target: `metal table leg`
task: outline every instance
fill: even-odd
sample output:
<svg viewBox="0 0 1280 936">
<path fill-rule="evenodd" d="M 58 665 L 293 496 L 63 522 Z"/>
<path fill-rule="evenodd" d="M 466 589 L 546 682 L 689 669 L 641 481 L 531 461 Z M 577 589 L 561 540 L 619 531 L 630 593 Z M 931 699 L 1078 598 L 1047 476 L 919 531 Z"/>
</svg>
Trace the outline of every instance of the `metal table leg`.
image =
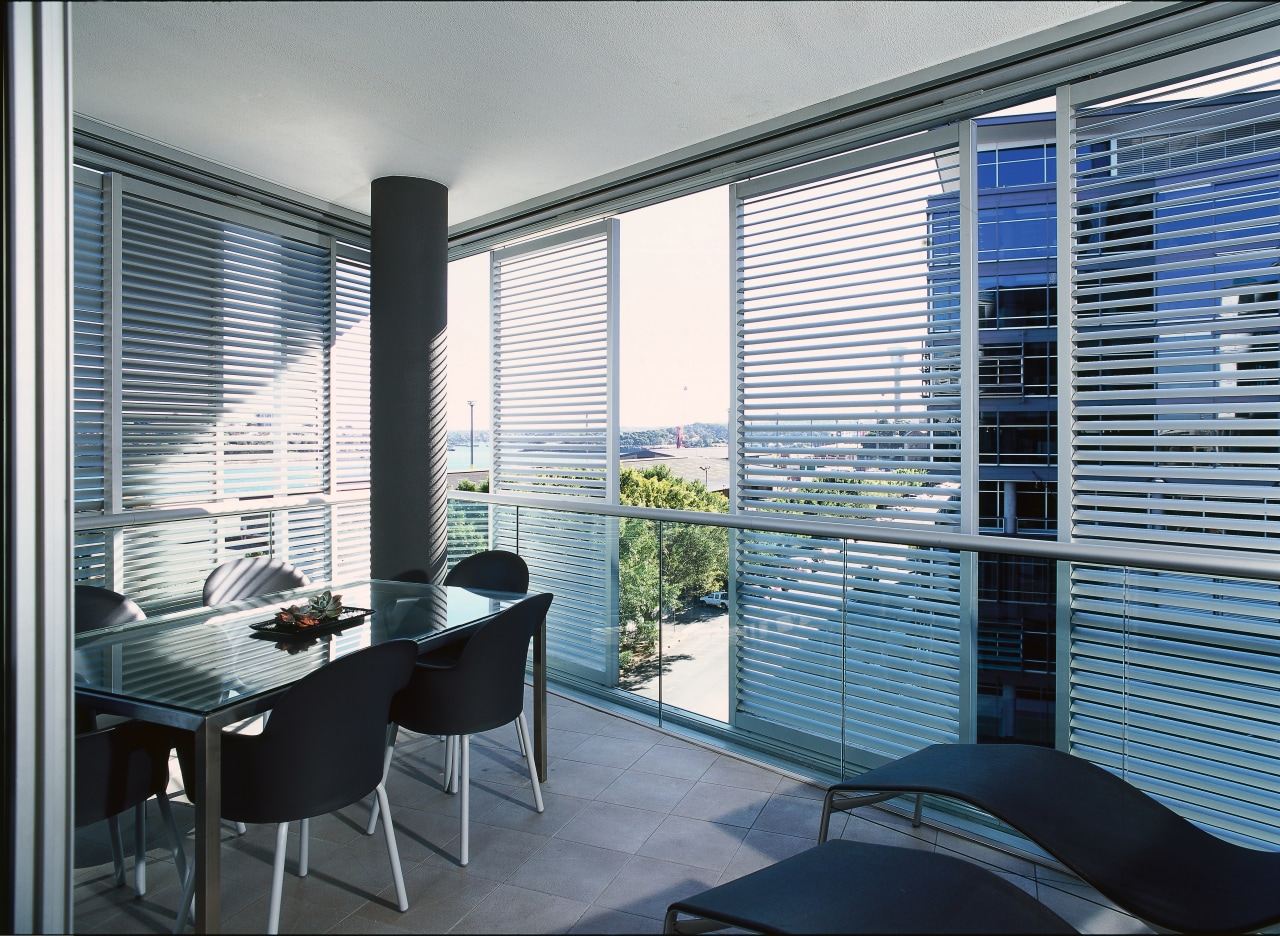
<svg viewBox="0 0 1280 936">
<path fill-rule="evenodd" d="M 534 699 L 533 740 L 535 760 L 539 782 L 545 782 L 547 778 L 548 760 L 547 721 L 546 635 L 545 618 L 534 640 L 533 677 Z"/>
<path fill-rule="evenodd" d="M 200 780 L 195 829 L 195 932 L 200 933 L 220 933 L 220 879 L 221 819 L 220 814 L 221 726 L 207 719 L 195 732 L 196 773 Z"/>
</svg>

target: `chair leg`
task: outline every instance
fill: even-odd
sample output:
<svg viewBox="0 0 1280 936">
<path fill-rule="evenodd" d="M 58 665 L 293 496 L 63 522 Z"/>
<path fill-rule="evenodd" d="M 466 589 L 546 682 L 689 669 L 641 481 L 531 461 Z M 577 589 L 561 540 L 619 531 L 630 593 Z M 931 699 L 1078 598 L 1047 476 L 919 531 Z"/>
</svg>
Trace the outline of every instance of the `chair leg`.
<svg viewBox="0 0 1280 936">
<path fill-rule="evenodd" d="M 309 869 L 309 818 L 305 818 L 300 821 L 300 835 L 299 866 L 298 877 L 306 877 Z"/>
<path fill-rule="evenodd" d="M 527 723 L 523 711 L 516 718 L 517 733 L 521 740 L 521 748 L 528 764 L 536 809 L 536 812 L 541 813 L 545 811 L 531 745 L 528 736 Z"/>
<path fill-rule="evenodd" d="M 187 874 L 185 854 L 182 844 L 182 839 L 177 827 L 167 794 L 162 791 L 156 797 L 158 806 L 162 817 L 166 824 L 170 839 L 171 849 L 180 883 L 185 884 Z"/>
<path fill-rule="evenodd" d="M 242 836 L 246 834 L 247 830 L 246 826 L 243 822 L 237 821 L 234 824 L 236 832 L 238 836 Z"/>
<path fill-rule="evenodd" d="M 459 749 L 458 760 L 460 764 L 460 778 L 458 784 L 458 788 L 460 799 L 460 865 L 466 867 L 469 860 L 469 735 L 461 735 L 458 739 Z"/>
<path fill-rule="evenodd" d="M 135 883 L 135 893 L 138 898 L 144 896 L 146 891 L 146 834 L 145 801 L 135 806 L 135 863 L 134 867 Z"/>
<path fill-rule="evenodd" d="M 382 784 L 384 788 L 389 775 L 389 768 L 391 763 L 394 747 L 397 737 L 398 727 L 394 723 L 389 726 L 388 741 L 384 756 L 384 769 L 382 777 Z M 379 799 L 375 795 L 371 808 L 370 817 L 365 831 L 365 835 L 373 835 L 376 828 L 379 812 Z"/>
<path fill-rule="evenodd" d="M 524 736 L 517 725 L 517 740 L 520 754 L 522 757 L 527 756 L 527 748 Z"/>
<path fill-rule="evenodd" d="M 174 934 L 182 933 L 187 926 L 188 918 L 194 916 L 194 895 L 195 879 L 194 856 L 191 868 L 189 868 L 183 883 L 183 892 L 179 909 L 172 932 Z"/>
<path fill-rule="evenodd" d="M 284 868 L 287 843 L 288 822 L 282 822 L 278 824 L 271 885 L 269 911 L 269 917 L 266 932 L 273 935 L 278 933 L 283 884 Z"/>
<path fill-rule="evenodd" d="M 394 831 L 389 804 L 384 784 L 379 784 L 375 791 L 384 815 L 384 831 L 386 839 L 389 858 L 392 867 L 393 879 L 395 884 L 399 910 L 404 913 L 409 907 Z"/>
<path fill-rule="evenodd" d="M 118 816 L 110 816 L 107 821 L 115 871 L 115 886 L 122 887 L 126 885 L 126 875 L 120 827 Z"/>
<path fill-rule="evenodd" d="M 443 776 L 443 781 L 444 791 L 447 793 L 453 793 L 455 760 L 454 755 L 454 748 L 455 736 L 444 736 L 445 752 L 445 756 Z"/>
<path fill-rule="evenodd" d="M 916 794 L 912 825 L 915 828 L 919 828 L 922 821 L 923 797 L 922 793 Z"/>
</svg>

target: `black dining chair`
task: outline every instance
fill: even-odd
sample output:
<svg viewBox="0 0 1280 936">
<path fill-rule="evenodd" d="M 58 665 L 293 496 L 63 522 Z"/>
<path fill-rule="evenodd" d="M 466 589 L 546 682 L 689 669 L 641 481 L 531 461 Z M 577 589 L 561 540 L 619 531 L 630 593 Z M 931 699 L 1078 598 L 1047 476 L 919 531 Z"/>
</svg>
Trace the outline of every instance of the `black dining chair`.
<svg viewBox="0 0 1280 936">
<path fill-rule="evenodd" d="M 252 735 L 222 734 L 222 817 L 248 823 L 278 823 L 266 933 L 278 933 L 289 822 L 330 813 L 375 793 L 383 813 L 390 815 L 383 774 L 386 732 L 394 696 L 408 684 L 419 651 L 413 640 L 392 640 L 350 653 L 306 675 L 281 696 L 261 734 Z M 408 904 L 393 826 L 387 821 L 384 832 L 400 911 L 407 911 Z M 192 873 L 185 888 L 177 929 L 185 926 L 194 884 Z M 300 842 L 299 877 L 310 871 L 306 836 Z"/>
<path fill-rule="evenodd" d="M 105 628 L 145 620 L 145 613 L 134 601 L 123 595 L 102 587 L 87 585 L 76 585 L 74 589 L 74 630 L 76 635 Z M 122 842 L 118 814 L 122 809 L 104 814 L 110 836 L 117 886 L 123 886 L 125 879 Z M 78 702 L 74 706 L 75 731 L 78 735 L 90 733 L 98 728 L 99 714 L 89 707 Z M 110 767 L 104 762 L 97 762 L 86 768 L 87 776 L 110 776 Z M 87 746 L 85 756 L 91 758 L 103 750 L 99 744 Z"/>
<path fill-rule="evenodd" d="M 86 585 L 76 585 L 74 589 L 74 630 L 77 635 L 113 626 L 145 620 L 145 613 L 134 601 L 121 594 L 102 587 Z M 78 703 L 74 707 L 75 729 L 78 734 L 92 731 L 97 728 L 97 713 L 88 707 Z M 118 824 L 112 819 L 111 824 L 113 840 L 119 837 Z M 122 877 L 124 871 L 122 867 L 117 869 L 117 877 Z"/>
<path fill-rule="evenodd" d="M 180 882 L 186 877 L 185 855 L 167 795 L 169 742 L 163 729 L 132 720 L 75 735 L 75 802 L 74 824 L 77 829 L 105 820 L 110 824 L 112 850 L 117 886 L 125 885 L 124 860 L 118 822 L 119 815 L 130 809 L 134 810 L 134 880 L 136 896 L 144 896 L 146 889 L 146 802 L 154 796 L 168 830 L 170 845 Z"/>
<path fill-rule="evenodd" d="M 448 586 L 457 586 L 476 589 L 523 594 L 529 590 L 529 571 L 526 562 L 518 554 L 502 550 L 486 550 L 463 558 L 447 573 L 444 584 Z"/>
<path fill-rule="evenodd" d="M 253 556 L 234 560 L 216 567 L 206 578 L 202 592 L 203 603 L 207 606 L 246 599 L 310 585 L 310 579 L 300 570 L 286 562 L 266 556 Z M 238 834 L 245 834 L 245 829 L 242 823 L 236 823 Z"/>
<path fill-rule="evenodd" d="M 554 596 L 547 594 L 530 596 L 483 622 L 473 633 L 455 664 L 445 666 L 418 661 L 407 687 L 395 698 L 384 770 L 389 768 L 397 726 L 424 734 L 444 735 L 457 751 L 453 759 L 459 773 L 457 788 L 460 794 L 460 865 L 469 863 L 469 736 L 515 722 L 521 737 L 531 781 L 536 811 L 542 813 L 544 806 L 523 709 L 526 661 L 530 644 L 546 616 Z M 371 835 L 376 826 L 379 804 L 375 804 L 366 832 Z"/>
<path fill-rule="evenodd" d="M 202 589 L 203 603 L 207 606 L 250 598 L 309 585 L 311 580 L 302 572 L 286 562 L 266 556 L 254 556 L 234 560 L 218 566 L 206 578 Z"/>
<path fill-rule="evenodd" d="M 105 588 L 87 585 L 76 585 L 74 591 L 74 625 L 76 634 L 108 627 L 144 620 L 146 615 L 134 601 L 123 595 Z"/>
<path fill-rule="evenodd" d="M 526 563 L 518 554 L 502 550 L 487 550 L 464 557 L 446 573 L 444 585 L 478 590 L 522 594 L 527 593 L 529 586 L 529 571 Z M 445 665 L 454 664 L 471 634 L 467 633 L 450 642 L 435 647 L 423 654 L 422 661 Z M 415 575 L 407 574 L 397 580 L 419 582 Z"/>
<path fill-rule="evenodd" d="M 529 571 L 525 560 L 516 553 L 503 550 L 485 550 L 463 558 L 448 571 L 443 584 L 478 590 L 523 594 L 529 590 Z M 471 634 L 468 633 L 449 643 L 436 647 L 422 655 L 420 662 L 442 665 L 454 665 Z M 446 764 L 446 773 L 455 780 L 456 767 L 450 756 Z M 523 737 L 517 731 L 517 738 L 522 756 L 526 754 Z M 451 744 L 448 751 L 453 752 L 454 748 Z"/>
</svg>

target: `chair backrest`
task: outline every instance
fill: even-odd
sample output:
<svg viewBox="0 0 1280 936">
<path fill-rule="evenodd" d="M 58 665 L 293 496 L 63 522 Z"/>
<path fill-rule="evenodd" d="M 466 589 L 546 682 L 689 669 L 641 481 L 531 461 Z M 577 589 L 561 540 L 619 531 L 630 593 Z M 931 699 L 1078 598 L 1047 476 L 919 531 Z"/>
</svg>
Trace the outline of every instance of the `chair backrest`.
<svg viewBox="0 0 1280 936">
<path fill-rule="evenodd" d="M 77 734 L 75 740 L 75 826 L 79 828 L 124 812 L 165 789 L 169 780 L 168 761 L 169 744 L 163 729 L 134 720 L 104 728 Z"/>
<path fill-rule="evenodd" d="M 106 627 L 143 620 L 146 615 L 135 602 L 125 596 L 101 587 L 84 585 L 76 585 L 74 591 L 74 629 L 77 634 Z"/>
<path fill-rule="evenodd" d="M 284 561 L 265 556 L 240 558 L 218 566 L 208 576 L 203 587 L 203 604 L 213 605 L 250 598 L 309 585 L 310 581 L 304 573 Z"/>
<path fill-rule="evenodd" d="M 408 687 L 396 699 L 394 710 L 396 720 L 410 730 L 438 734 L 472 734 L 494 729 L 515 720 L 523 709 L 525 665 L 531 640 L 543 623 L 553 599 L 552 594 L 540 594 L 526 598 L 482 623 L 471 636 L 454 666 L 444 670 L 424 664 L 416 667 Z"/>
<path fill-rule="evenodd" d="M 74 631 L 78 634 L 107 627 L 144 620 L 146 615 L 135 602 L 123 595 L 101 587 L 85 585 L 76 585 L 74 591 Z M 77 703 L 74 708 L 76 730 L 78 734 L 93 731 L 96 727 L 96 714 L 92 709 Z"/>
<path fill-rule="evenodd" d="M 280 822 L 326 814 L 368 795 L 381 780 L 387 728 L 393 697 L 407 684 L 419 652 L 413 640 L 392 640 L 350 653 L 306 675 L 279 698 L 261 735 L 224 734 L 223 741 L 223 816 L 247 822 Z"/>
<path fill-rule="evenodd" d="M 529 590 L 529 572 L 526 562 L 517 554 L 501 550 L 487 550 L 466 557 L 458 562 L 445 577 L 445 585 L 522 594 Z"/>
</svg>

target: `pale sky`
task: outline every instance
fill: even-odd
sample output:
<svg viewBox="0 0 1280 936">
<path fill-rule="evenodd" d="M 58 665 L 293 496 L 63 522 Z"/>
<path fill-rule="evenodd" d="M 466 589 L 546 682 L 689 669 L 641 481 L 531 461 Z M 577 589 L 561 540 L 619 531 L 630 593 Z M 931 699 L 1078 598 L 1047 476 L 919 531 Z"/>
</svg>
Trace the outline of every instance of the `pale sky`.
<svg viewBox="0 0 1280 936">
<path fill-rule="evenodd" d="M 729 199 L 727 186 L 620 215 L 620 424 L 626 428 L 652 428 L 696 422 L 726 422 L 730 395 Z M 469 428 L 467 400 L 475 400 L 475 428 L 489 428 L 489 257 L 488 253 L 449 263 L 448 428 L 461 431 Z"/>
</svg>

